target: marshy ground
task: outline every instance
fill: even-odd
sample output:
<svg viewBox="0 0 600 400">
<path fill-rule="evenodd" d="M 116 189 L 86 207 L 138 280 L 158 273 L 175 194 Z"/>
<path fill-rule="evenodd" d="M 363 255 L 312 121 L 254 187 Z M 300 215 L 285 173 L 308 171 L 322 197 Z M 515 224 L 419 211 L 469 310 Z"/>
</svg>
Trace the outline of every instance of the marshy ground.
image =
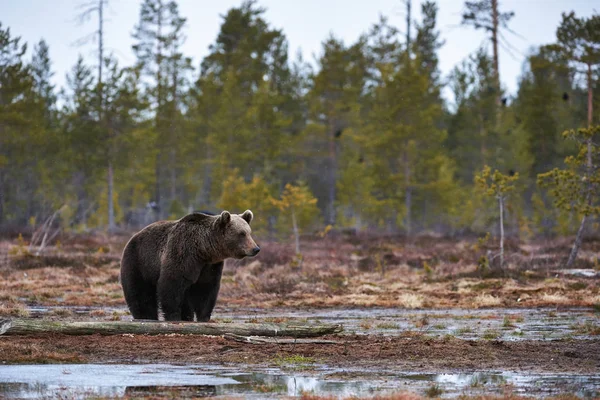
<svg viewBox="0 0 600 400">
<path fill-rule="evenodd" d="M 48 396 L 78 397 L 263 397 L 313 396 L 401 398 L 475 396 L 572 396 L 592 398 L 600 395 L 600 292 L 597 256 L 600 242 L 586 242 L 575 269 L 565 270 L 560 266 L 569 245 L 569 239 L 509 243 L 506 268 L 481 268 L 477 261 L 491 249 L 477 244 L 477 240 L 426 237 L 411 239 L 362 235 L 341 237 L 307 238 L 303 241 L 304 257 L 299 263 L 289 245 L 262 242 L 263 252 L 256 259 L 227 263 L 219 301 L 212 318 L 220 322 L 327 322 L 344 324 L 344 333 L 326 338 L 337 343 L 321 345 L 244 344 L 218 337 L 172 335 L 62 336 L 0 337 L 0 388 L 6 397 Z M 129 320 L 118 279 L 120 253 L 128 236 L 65 236 L 38 256 L 28 249 L 26 239 L 3 240 L 0 244 L 0 316 L 21 317 L 67 320 Z M 99 383 L 93 379 L 99 375 L 106 378 Z"/>
</svg>

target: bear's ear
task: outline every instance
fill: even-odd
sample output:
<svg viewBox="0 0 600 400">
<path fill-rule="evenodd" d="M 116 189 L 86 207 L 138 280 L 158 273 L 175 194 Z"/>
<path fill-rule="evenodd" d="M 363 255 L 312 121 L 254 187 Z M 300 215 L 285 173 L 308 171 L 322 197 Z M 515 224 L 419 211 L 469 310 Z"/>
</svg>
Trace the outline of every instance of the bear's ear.
<svg viewBox="0 0 600 400">
<path fill-rule="evenodd" d="M 231 214 L 227 211 L 223 211 L 220 215 L 218 219 L 219 224 L 220 224 L 223 226 L 227 225 L 230 222 L 231 218 Z"/>
<path fill-rule="evenodd" d="M 253 219 L 253 215 L 252 211 L 248 210 L 247 210 L 242 214 L 240 215 L 249 225 Z"/>
</svg>

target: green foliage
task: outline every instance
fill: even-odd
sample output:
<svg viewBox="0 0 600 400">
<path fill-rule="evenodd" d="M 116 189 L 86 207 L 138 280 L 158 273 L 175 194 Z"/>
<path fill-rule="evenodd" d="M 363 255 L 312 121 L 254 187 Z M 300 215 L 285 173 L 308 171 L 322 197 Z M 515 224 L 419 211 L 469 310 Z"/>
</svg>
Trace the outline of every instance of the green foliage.
<svg viewBox="0 0 600 400">
<path fill-rule="evenodd" d="M 102 80 L 88 61 L 81 56 L 69 72 L 66 88 L 54 88 L 51 50 L 43 39 L 34 46 L 31 59 L 26 61 L 26 45 L 0 24 L 0 188 L 0 223 L 27 224 L 30 219 L 40 221 L 60 208 L 60 227 L 79 231 L 107 225 L 109 166 L 112 170 L 114 213 L 118 224 L 134 227 L 158 218 L 178 218 L 189 208 L 254 212 L 253 229 L 261 234 L 289 233 L 291 227 L 296 238 L 313 227 L 322 232 L 341 227 L 411 232 L 487 232 L 497 219 L 496 202 L 510 194 L 507 223 L 521 234 L 573 234 L 578 217 L 599 212 L 596 191 L 599 178 L 585 167 L 587 139 L 591 139 L 592 157 L 597 158 L 595 135 L 579 132 L 568 135 L 575 140 L 561 140 L 561 132 L 585 122 L 586 93 L 573 78 L 582 65 L 591 65 L 591 86 L 597 87 L 598 18 L 565 14 L 557 33 L 557 44 L 533 49 L 526 61 L 517 96 L 500 106 L 494 58 L 480 49 L 453 70 L 448 83 L 456 101 L 449 105 L 440 94 L 444 86 L 439 69 L 439 49 L 443 44 L 436 2 L 425 1 L 409 47 L 397 29 L 384 16 L 354 42 L 346 43 L 332 35 L 324 40 L 314 68 L 300 57 L 290 62 L 286 33 L 270 24 L 258 2 L 249 0 L 223 14 L 220 30 L 192 83 L 192 64 L 182 51 L 186 22 L 175 1 L 143 0 L 133 35 L 136 60 L 134 66 L 120 66 L 112 55 L 104 58 Z M 489 1 L 469 1 L 462 22 L 491 32 L 486 19 L 491 10 Z M 501 12 L 500 25 L 505 28 L 512 14 Z M 480 264 L 486 269 L 494 259 L 485 257 Z M 566 168 L 556 169 L 568 154 Z M 158 212 L 145 206 L 156 201 Z M 539 173 L 540 189 L 535 189 L 535 178 Z"/>
<path fill-rule="evenodd" d="M 87 226 L 91 228 L 105 228 L 108 224 L 108 192 L 105 188 L 101 193 L 97 201 L 97 206 L 94 211 L 90 216 L 87 222 Z M 116 221 L 120 221 L 123 215 L 121 208 L 119 204 L 119 197 L 117 191 L 113 191 L 113 203 L 115 207 L 115 217 Z M 178 218 L 182 217 L 180 215 Z"/>
<path fill-rule="evenodd" d="M 300 233 L 308 228 L 318 220 L 318 216 L 317 199 L 314 197 L 306 183 L 300 182 L 296 185 L 287 183 L 279 199 L 271 199 L 271 203 L 282 213 L 282 222 L 284 226 L 292 227 L 293 225 L 297 225 L 297 231 Z"/>
<path fill-rule="evenodd" d="M 269 216 L 275 215 L 276 207 L 271 201 L 273 190 L 262 177 L 257 175 L 253 177 L 251 181 L 247 182 L 239 175 L 236 169 L 224 180 L 222 193 L 218 203 L 219 208 L 235 212 L 241 213 L 247 209 L 251 209 L 255 216 L 252 222 L 252 228 L 255 233 L 259 234 L 263 234 L 272 229 L 270 225 Z"/>
<path fill-rule="evenodd" d="M 562 210 L 571 211 L 584 215 L 598 215 L 600 208 L 598 201 L 598 193 L 600 181 L 600 175 L 597 167 L 600 161 L 600 148 L 598 142 L 600 131 L 600 125 L 588 129 L 570 130 L 563 133 L 564 138 L 578 143 L 578 150 L 576 154 L 565 158 L 565 169 L 556 168 L 548 172 L 538 175 L 538 182 L 543 188 L 548 188 L 556 206 Z M 588 166 L 588 160 L 592 163 Z"/>
<path fill-rule="evenodd" d="M 486 165 L 480 173 L 475 176 L 475 183 L 486 195 L 498 198 L 503 198 L 507 196 L 507 194 L 515 190 L 515 183 L 519 178 L 518 172 L 511 176 L 503 174 L 496 169 L 493 173 L 490 167 Z"/>
</svg>

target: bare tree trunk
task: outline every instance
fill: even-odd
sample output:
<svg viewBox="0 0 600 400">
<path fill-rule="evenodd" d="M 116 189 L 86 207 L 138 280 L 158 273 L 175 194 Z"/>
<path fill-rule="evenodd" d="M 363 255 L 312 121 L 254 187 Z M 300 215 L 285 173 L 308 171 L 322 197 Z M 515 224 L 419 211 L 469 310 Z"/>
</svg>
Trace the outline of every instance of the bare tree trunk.
<svg viewBox="0 0 600 400">
<path fill-rule="evenodd" d="M 480 143 L 481 165 L 487 165 L 487 158 L 486 137 L 486 133 L 484 125 L 484 120 L 483 116 L 480 111 L 479 116 L 479 133 L 481 141 Z"/>
<path fill-rule="evenodd" d="M 0 173 L 0 223 L 1 225 L 4 221 L 4 195 L 5 197 L 4 190 L 4 174 L 1 170 Z"/>
<path fill-rule="evenodd" d="M 585 214 L 582 218 L 581 223 L 578 229 L 574 243 L 568 259 L 566 265 L 567 268 L 570 268 L 573 264 L 577 257 L 577 255 L 582 243 L 583 234 L 586 221 L 587 217 Z"/>
<path fill-rule="evenodd" d="M 157 89 L 157 106 L 155 120 L 156 127 L 158 135 L 157 146 L 157 151 L 155 171 L 156 186 L 155 187 L 155 201 L 158 208 L 158 219 L 162 218 L 163 208 L 160 182 L 161 174 L 161 155 L 163 143 L 161 143 L 162 136 L 160 131 L 162 128 L 161 119 L 163 110 L 162 105 L 163 96 L 162 95 L 162 61 L 163 57 L 162 52 L 162 24 L 163 6 L 162 1 L 158 0 L 157 28 L 157 46 L 156 61 L 157 67 L 156 71 Z"/>
<path fill-rule="evenodd" d="M 164 322 L 143 320 L 106 322 L 100 321 L 53 321 L 37 319 L 0 319 L 0 335 L 12 336 L 23 335 L 50 335 L 54 334 L 75 335 L 89 335 L 93 334 L 108 335 L 139 334 L 145 335 L 174 334 L 217 335 L 232 334 L 244 336 L 263 336 L 278 337 L 283 336 L 303 338 L 320 336 L 342 332 L 343 328 L 340 324 L 307 324 L 303 325 L 263 323 L 259 324 L 243 323 L 207 323 L 185 322 Z"/>
<path fill-rule="evenodd" d="M 161 170 L 160 171 L 160 166 L 161 160 L 160 153 L 157 153 L 156 157 L 155 174 L 155 203 L 157 208 L 155 214 L 155 218 L 156 216 L 159 220 L 162 216 L 161 197 L 160 174 Z"/>
<path fill-rule="evenodd" d="M 587 77 L 588 93 L 588 128 L 592 128 L 593 114 L 593 97 L 592 74 L 592 67 L 591 63 L 588 63 Z M 588 147 L 588 166 L 591 170 L 591 147 Z"/>
<path fill-rule="evenodd" d="M 98 38 L 99 42 L 98 49 L 98 87 L 99 93 L 100 111 L 102 111 L 102 89 L 103 57 L 104 48 L 103 43 L 103 8 L 105 0 L 98 0 L 98 21 L 99 25 L 98 32 Z"/>
<path fill-rule="evenodd" d="M 336 142 L 334 124 L 330 122 L 331 126 L 329 149 L 329 154 L 330 162 L 329 179 L 328 186 L 329 184 L 327 219 L 327 224 L 331 225 L 335 225 L 336 221 L 335 201 L 336 197 L 336 179 L 337 161 Z"/>
<path fill-rule="evenodd" d="M 212 162 L 210 146 L 207 142 L 209 141 L 207 139 L 205 143 L 206 148 L 205 150 L 204 171 L 204 175 L 202 183 L 202 195 L 201 204 L 205 207 L 211 206 L 211 198 L 212 176 Z"/>
<path fill-rule="evenodd" d="M 497 110 L 500 111 L 501 99 L 499 67 L 498 40 L 498 31 L 499 19 L 498 4 L 498 0 L 491 0 L 492 6 L 492 34 L 493 56 L 494 81 L 496 92 L 496 102 Z"/>
<path fill-rule="evenodd" d="M 178 110 L 178 70 L 175 44 L 173 44 L 171 57 L 172 55 L 172 70 L 172 100 L 173 104 L 171 108 L 170 123 L 170 140 L 176 143 L 177 141 L 175 137 L 177 133 L 177 125 L 176 125 Z M 177 181 L 176 158 L 175 145 L 172 145 L 170 153 L 171 175 L 171 203 L 177 198 Z"/>
<path fill-rule="evenodd" d="M 292 218 L 293 230 L 295 241 L 295 246 L 296 254 L 300 254 L 300 253 L 299 232 L 295 213 L 294 209 L 292 207 Z"/>
<path fill-rule="evenodd" d="M 103 20 L 104 3 L 108 0 L 98 0 L 97 13 L 98 11 L 98 78 L 97 82 L 98 86 L 98 116 L 100 125 L 102 129 L 107 129 L 107 125 L 103 119 L 104 115 L 103 88 L 103 69 L 104 55 L 103 32 L 104 34 L 103 26 L 104 18 Z M 114 232 L 115 228 L 115 221 L 113 197 L 114 186 L 113 181 L 112 156 L 112 136 L 111 132 L 107 132 L 108 142 L 107 156 L 108 160 L 107 167 L 108 171 L 107 176 L 107 186 L 108 196 L 107 200 L 108 224 L 108 232 Z"/>
<path fill-rule="evenodd" d="M 113 196 L 114 198 L 114 187 L 113 170 L 112 163 L 109 159 L 108 166 L 108 232 L 110 233 L 114 232 L 115 228 L 115 218 Z"/>
<path fill-rule="evenodd" d="M 407 236 L 411 236 L 412 210 L 412 188 L 410 183 L 411 179 L 410 173 L 410 168 L 408 160 L 408 155 L 405 151 L 404 158 L 404 167 L 405 189 L 405 201 L 406 215 L 405 224 Z"/>
<path fill-rule="evenodd" d="M 175 166 L 176 158 L 175 150 L 171 149 L 170 153 L 171 173 L 171 193 L 170 198 L 171 196 L 171 202 L 175 200 L 177 196 L 177 189 L 176 184 L 177 178 L 177 174 Z"/>
<path fill-rule="evenodd" d="M 592 202 L 591 183 L 591 177 L 593 173 L 592 154 L 592 140 L 590 136 L 587 141 L 586 173 L 587 177 L 586 184 L 587 185 L 586 192 L 585 205 L 590 206 Z M 583 238 L 587 216 L 584 214 L 577 232 L 573 246 L 566 265 L 567 268 L 571 267 L 577 257 L 578 252 L 581 246 Z M 591 128 L 593 115 L 593 100 L 592 77 L 591 63 L 588 63 L 587 77 L 588 95 L 588 116 L 587 120 L 588 124 L 588 128 Z"/>
<path fill-rule="evenodd" d="M 504 215 L 503 211 L 504 205 L 504 198 L 501 196 L 498 197 L 499 202 L 500 216 L 500 267 L 503 268 L 504 266 Z"/>
<path fill-rule="evenodd" d="M 406 22 L 407 26 L 406 35 L 406 57 L 407 67 L 410 67 L 411 39 L 411 0 L 405 0 L 407 10 L 406 13 Z"/>
</svg>

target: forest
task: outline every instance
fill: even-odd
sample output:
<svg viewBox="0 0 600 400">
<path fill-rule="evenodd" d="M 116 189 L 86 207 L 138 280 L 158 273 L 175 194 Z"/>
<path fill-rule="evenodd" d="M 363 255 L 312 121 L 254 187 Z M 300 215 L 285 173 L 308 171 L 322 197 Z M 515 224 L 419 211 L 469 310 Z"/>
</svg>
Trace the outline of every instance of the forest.
<svg viewBox="0 0 600 400">
<path fill-rule="evenodd" d="M 582 231 L 597 232 L 597 138 L 600 107 L 592 107 L 599 97 L 600 17 L 581 18 L 571 12 L 564 13 L 554 42 L 531 50 L 525 59 L 516 95 L 507 95 L 499 77 L 499 35 L 510 28 L 511 10 L 501 10 L 493 19 L 487 2 L 466 2 L 464 15 L 456 17 L 465 29 L 483 29 L 491 40 L 443 77 L 438 66 L 438 51 L 444 44 L 437 22 L 438 4 L 427 1 L 407 19 L 408 27 L 394 27 L 384 15 L 354 43 L 345 43 L 333 35 L 324 37 L 316 68 L 299 56 L 291 60 L 284 30 L 275 29 L 258 2 L 247 0 L 223 15 L 220 30 L 206 57 L 196 66 L 181 50 L 187 23 L 175 0 L 143 0 L 137 22 L 132 21 L 136 63 L 122 66 L 102 45 L 102 9 L 106 2 L 99 0 L 88 12 L 99 24 L 98 58 L 80 57 L 67 76 L 66 88 L 53 86 L 52 50 L 42 38 L 38 43 L 23 43 L 17 30 L 0 24 L 0 225 L 5 230 L 34 229 L 52 216 L 52 224 L 72 232 L 127 230 L 161 219 L 175 219 L 195 210 L 240 212 L 251 208 L 256 216 L 254 231 L 270 238 L 337 229 L 414 234 L 424 233 L 496 235 L 501 227 L 508 236 L 529 237 L 567 235 Z M 451 89 L 452 101 L 441 96 L 443 88 Z"/>
<path fill-rule="evenodd" d="M 183 52 L 189 23 L 176 0 L 139 0 L 139 19 L 131 22 L 132 56 L 126 64 L 107 44 L 109 0 L 79 0 L 82 6 L 72 13 L 94 29 L 87 56 L 80 56 L 59 86 L 60 48 L 52 49 L 44 39 L 26 44 L 26 26 L 7 26 L 0 16 L 0 398 L 118 399 L 231 398 L 412 400 L 429 398 L 494 399 L 600 399 L 600 13 L 584 16 L 571 12 L 571 2 L 561 2 L 553 40 L 524 54 L 516 91 L 507 87 L 503 66 L 516 20 L 509 0 L 466 0 L 454 23 L 466 34 L 485 33 L 483 45 L 446 74 L 441 11 L 449 2 L 395 0 L 406 19 L 386 14 L 351 43 L 334 33 L 324 38 L 313 62 L 290 50 L 292 26 L 269 20 L 260 0 L 241 0 L 221 16 L 219 30 L 205 57 Z M 24 2 L 3 2 L 0 10 L 28 12 Z M 136 314 L 134 301 L 152 306 L 152 314 Z M 42 23 L 49 41 L 56 21 Z M 535 29 L 552 24 L 534 14 Z M 183 216 L 192 212 L 223 213 L 219 216 Z M 199 9 L 212 2 L 193 1 Z"/>
</svg>

